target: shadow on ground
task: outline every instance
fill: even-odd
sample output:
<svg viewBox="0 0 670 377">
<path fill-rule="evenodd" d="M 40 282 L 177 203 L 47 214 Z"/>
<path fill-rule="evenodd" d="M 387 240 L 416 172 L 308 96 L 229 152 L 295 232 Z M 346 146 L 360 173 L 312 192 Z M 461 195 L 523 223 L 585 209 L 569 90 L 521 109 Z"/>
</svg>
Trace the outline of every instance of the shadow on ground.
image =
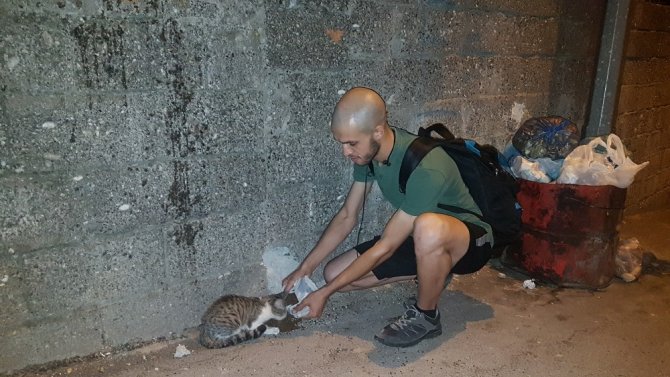
<svg viewBox="0 0 670 377">
<path fill-rule="evenodd" d="M 441 313 L 443 332 L 441 336 L 425 340 L 415 346 L 408 348 L 389 347 L 375 341 L 373 336 L 387 324 L 404 313 L 403 303 L 407 298 L 416 294 L 416 283 L 408 282 L 386 286 L 371 290 L 339 294 L 332 297 L 321 319 L 300 321 L 299 328 L 283 336 L 290 337 L 308 337 L 318 332 L 357 338 L 374 344 L 374 349 L 367 355 L 370 361 L 384 368 L 396 368 L 413 362 L 447 342 L 465 330 L 468 322 L 482 321 L 493 317 L 492 307 L 461 292 L 446 290 L 442 293 L 439 308 Z"/>
</svg>

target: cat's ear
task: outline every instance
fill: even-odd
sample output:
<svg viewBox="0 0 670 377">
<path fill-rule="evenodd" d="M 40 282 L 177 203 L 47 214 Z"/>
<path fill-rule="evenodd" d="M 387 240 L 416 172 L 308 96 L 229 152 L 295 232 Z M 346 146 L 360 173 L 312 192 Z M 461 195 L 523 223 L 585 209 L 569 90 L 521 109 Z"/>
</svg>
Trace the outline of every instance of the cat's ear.
<svg viewBox="0 0 670 377">
<path fill-rule="evenodd" d="M 288 293 L 284 291 L 281 292 L 276 294 L 271 295 L 272 298 L 277 299 L 286 300 Z"/>
</svg>

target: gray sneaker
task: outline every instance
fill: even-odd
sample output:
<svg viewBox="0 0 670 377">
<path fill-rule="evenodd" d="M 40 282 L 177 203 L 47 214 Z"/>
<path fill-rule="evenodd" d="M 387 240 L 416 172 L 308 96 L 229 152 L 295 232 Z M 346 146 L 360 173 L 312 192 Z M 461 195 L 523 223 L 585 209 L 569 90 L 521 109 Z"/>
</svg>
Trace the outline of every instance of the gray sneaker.
<svg viewBox="0 0 670 377">
<path fill-rule="evenodd" d="M 441 335 L 442 331 L 439 310 L 435 319 L 426 317 L 423 313 L 419 312 L 414 305 L 408 308 L 404 315 L 384 327 L 378 335 L 374 335 L 376 340 L 385 345 L 395 347 L 407 347 L 415 345 L 424 339 L 426 339 Z"/>
</svg>

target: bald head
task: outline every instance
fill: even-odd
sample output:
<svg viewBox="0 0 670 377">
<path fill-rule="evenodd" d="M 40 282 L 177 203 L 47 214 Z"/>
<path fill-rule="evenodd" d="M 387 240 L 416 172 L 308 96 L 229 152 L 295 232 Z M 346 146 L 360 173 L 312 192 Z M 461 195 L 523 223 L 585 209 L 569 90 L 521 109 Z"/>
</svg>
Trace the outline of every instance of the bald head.
<svg viewBox="0 0 670 377">
<path fill-rule="evenodd" d="M 366 133 L 372 133 L 376 125 L 386 125 L 386 107 L 384 101 L 378 93 L 371 89 L 362 87 L 357 87 L 351 89 L 341 97 L 337 104 L 333 113 L 331 124 L 331 130 L 342 129 L 348 129 L 355 130 Z"/>
</svg>

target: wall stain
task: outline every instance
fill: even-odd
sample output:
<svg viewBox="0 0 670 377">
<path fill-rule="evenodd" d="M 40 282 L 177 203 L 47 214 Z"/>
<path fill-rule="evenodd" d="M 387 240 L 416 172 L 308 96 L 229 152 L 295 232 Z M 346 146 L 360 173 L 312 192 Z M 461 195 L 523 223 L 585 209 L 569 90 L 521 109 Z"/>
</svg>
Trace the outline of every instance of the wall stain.
<svg viewBox="0 0 670 377">
<path fill-rule="evenodd" d="M 185 72 L 189 60 L 187 47 L 183 46 L 184 33 L 175 19 L 169 19 L 165 21 L 158 37 L 163 44 L 166 52 L 166 84 L 170 90 L 170 94 L 165 119 L 165 130 L 170 146 L 166 151 L 167 155 L 179 160 L 173 160 L 173 180 L 168 193 L 168 201 L 164 207 L 166 214 L 174 209 L 176 218 L 186 218 L 191 215 L 192 207 L 201 201 L 200 195 L 193 196 L 189 184 L 189 176 L 190 166 L 188 160 L 180 160 L 195 152 L 195 139 L 199 138 L 202 131 L 197 128 L 192 131 L 187 118 L 189 107 L 194 99 L 194 89 L 195 85 L 192 80 Z M 195 238 L 203 226 L 196 222 L 177 225 L 173 235 L 175 242 L 182 247 L 190 250 L 192 255 L 195 251 L 193 245 Z"/>
<path fill-rule="evenodd" d="M 196 221 L 192 223 L 180 224 L 176 225 L 174 232 L 171 234 L 174 238 L 177 245 L 185 246 L 193 246 L 197 235 L 203 228 L 202 223 Z"/>
<path fill-rule="evenodd" d="M 187 124 L 187 110 L 194 98 L 193 84 L 184 71 L 186 64 L 186 57 L 183 51 L 183 32 L 175 19 L 168 19 L 163 26 L 159 38 L 164 43 L 169 55 L 166 66 L 167 84 L 171 90 L 171 94 L 167 110 L 165 123 L 168 137 L 171 143 L 171 149 L 166 152 L 173 157 L 187 157 L 190 153 L 195 152 L 194 140 L 190 140 L 191 133 Z"/>
<path fill-rule="evenodd" d="M 162 5 L 160 0 L 102 0 L 103 9 L 107 11 L 131 11 L 135 13 L 141 13 L 148 14 L 152 12 L 156 15 L 158 15 L 158 12 L 162 10 Z"/>
<path fill-rule="evenodd" d="M 124 39 L 124 28 L 119 24 L 112 24 L 106 25 L 94 20 L 89 20 L 74 28 L 71 32 L 79 46 L 81 63 L 84 74 L 84 83 L 87 89 L 109 89 L 119 85 L 124 90 L 128 90 L 126 73 Z M 93 108 L 93 101 L 89 94 L 89 109 Z M 125 104 L 127 108 L 127 99 Z"/>
<path fill-rule="evenodd" d="M 164 209 L 167 214 L 172 209 L 174 209 L 177 218 L 183 218 L 189 216 L 192 210 L 192 207 L 201 201 L 201 195 L 196 195 L 192 198 L 189 183 L 189 170 L 190 168 L 187 162 L 183 161 L 173 161 L 173 167 L 174 171 L 173 176 L 173 181 L 169 189 L 168 198 L 169 203 L 164 204 Z"/>
</svg>

